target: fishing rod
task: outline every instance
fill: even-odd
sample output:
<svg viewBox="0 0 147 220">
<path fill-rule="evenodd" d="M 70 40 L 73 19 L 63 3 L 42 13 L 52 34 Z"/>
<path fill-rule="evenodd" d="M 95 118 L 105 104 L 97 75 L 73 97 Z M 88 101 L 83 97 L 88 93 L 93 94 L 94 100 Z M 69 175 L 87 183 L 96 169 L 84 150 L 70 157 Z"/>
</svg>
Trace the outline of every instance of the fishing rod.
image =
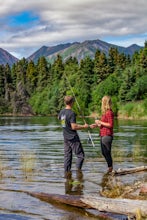
<svg viewBox="0 0 147 220">
<path fill-rule="evenodd" d="M 87 124 L 83 114 L 81 110 L 80 106 L 78 102 L 74 92 L 69 80 L 64 71 L 64 75 L 69 85 L 71 91 L 76 103 L 80 113 L 85 124 Z M 93 147 L 95 147 L 95 145 L 92 139 L 92 137 L 90 131 L 88 130 L 89 141 L 91 141 Z"/>
</svg>

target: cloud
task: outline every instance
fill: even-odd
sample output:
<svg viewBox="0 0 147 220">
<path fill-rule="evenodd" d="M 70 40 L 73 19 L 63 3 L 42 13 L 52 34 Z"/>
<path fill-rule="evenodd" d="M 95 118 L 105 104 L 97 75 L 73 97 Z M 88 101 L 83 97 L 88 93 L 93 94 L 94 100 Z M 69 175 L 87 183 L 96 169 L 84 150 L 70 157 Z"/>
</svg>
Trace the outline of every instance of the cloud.
<svg viewBox="0 0 147 220">
<path fill-rule="evenodd" d="M 130 44 L 134 43 L 138 43 L 142 45 L 147 37 L 147 28 L 146 24 L 147 16 L 146 10 L 147 6 L 147 0 L 130 0 L 132 1 L 124 0 L 66 0 L 62 1 L 60 0 L 53 1 L 49 0 L 25 0 L 24 2 L 16 0 L 5 0 L 1 5 L 0 12 L 1 16 L 0 21 L 1 29 L 3 29 L 0 34 L 1 38 L 0 43 L 0 47 L 12 52 L 18 54 L 23 52 L 22 56 L 29 56 L 33 52 L 43 45 L 51 46 L 60 43 L 64 43 L 78 41 L 83 41 L 87 39 L 108 39 L 112 43 L 120 45 L 126 44 L 130 42 Z M 23 21 L 22 15 L 26 13 L 25 21 Z M 22 21 L 18 20 L 21 16 Z M 14 23 L 12 24 L 12 19 Z"/>
</svg>

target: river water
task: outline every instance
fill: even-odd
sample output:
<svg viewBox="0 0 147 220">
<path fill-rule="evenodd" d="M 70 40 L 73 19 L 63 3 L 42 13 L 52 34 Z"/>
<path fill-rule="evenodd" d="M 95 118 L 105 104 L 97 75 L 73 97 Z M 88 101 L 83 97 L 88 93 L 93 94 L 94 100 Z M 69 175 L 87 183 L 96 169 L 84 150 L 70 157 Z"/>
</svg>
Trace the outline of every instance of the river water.
<svg viewBox="0 0 147 220">
<path fill-rule="evenodd" d="M 0 117 L 0 220 L 8 219 L 21 220 L 31 220 L 35 219 L 40 220 L 88 220 L 103 219 L 99 217 L 100 213 L 95 210 L 85 210 L 78 208 L 74 208 L 66 205 L 52 204 L 42 201 L 27 194 L 26 191 L 33 192 L 39 192 L 61 194 L 61 195 L 68 194 L 98 195 L 105 184 L 104 179 L 107 169 L 106 163 L 101 155 L 98 130 L 94 129 L 90 131 L 95 145 L 95 148 L 88 142 L 88 131 L 80 131 L 78 132 L 85 151 L 85 160 L 82 173 L 79 176 L 75 168 L 75 157 L 73 157 L 72 176 L 70 180 L 64 177 L 63 160 L 63 140 L 62 131 L 58 120 L 54 117 Z M 114 161 L 114 169 L 134 167 L 147 165 L 147 121 L 142 121 L 120 120 L 115 122 L 112 152 Z M 147 179 L 144 172 L 121 176 L 114 180 L 126 184 L 131 184 L 138 180 Z M 122 216 L 110 214 L 113 219 L 125 219 Z M 82 123 L 81 119 L 78 119 L 78 123 Z M 92 119 L 89 119 L 89 123 L 92 123 Z M 107 215 L 105 212 L 103 216 Z"/>
</svg>

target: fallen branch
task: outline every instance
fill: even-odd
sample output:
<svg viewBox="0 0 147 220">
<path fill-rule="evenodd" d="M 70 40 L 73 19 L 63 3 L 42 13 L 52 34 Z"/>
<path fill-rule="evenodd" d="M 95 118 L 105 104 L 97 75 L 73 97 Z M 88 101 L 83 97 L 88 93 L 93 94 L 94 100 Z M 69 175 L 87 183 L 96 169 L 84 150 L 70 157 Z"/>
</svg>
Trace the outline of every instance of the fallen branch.
<svg viewBox="0 0 147 220">
<path fill-rule="evenodd" d="M 65 195 L 55 194 L 39 193 L 32 192 L 28 192 L 26 193 L 32 196 L 40 199 L 47 202 L 53 203 L 53 202 L 65 204 L 77 207 L 86 208 L 91 208 L 91 206 L 83 202 L 82 203 L 81 196 L 75 195 L 77 196 L 73 195 Z"/>
<path fill-rule="evenodd" d="M 27 192 L 27 194 L 40 199 L 47 202 L 53 203 L 53 202 L 71 205 L 72 206 L 84 208 L 91 208 L 96 209 L 100 211 L 104 211 L 113 213 L 129 215 L 137 216 L 138 212 L 139 212 L 142 217 L 146 217 L 147 215 L 147 201 L 141 200 L 120 199 L 114 199 L 106 198 L 95 196 L 89 196 L 67 195 L 51 194 L 43 193 Z"/>
<path fill-rule="evenodd" d="M 147 166 L 142 166 L 138 167 L 132 168 L 122 169 L 120 168 L 112 173 L 115 175 L 115 174 L 118 175 L 123 175 L 137 172 L 146 171 L 147 171 Z"/>
</svg>

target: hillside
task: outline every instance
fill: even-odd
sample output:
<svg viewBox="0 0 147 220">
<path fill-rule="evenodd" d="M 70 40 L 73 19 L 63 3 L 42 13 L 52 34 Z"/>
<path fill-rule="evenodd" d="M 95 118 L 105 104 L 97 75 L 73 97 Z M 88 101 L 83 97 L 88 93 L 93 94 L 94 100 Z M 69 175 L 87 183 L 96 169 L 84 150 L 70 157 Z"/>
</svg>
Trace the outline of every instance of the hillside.
<svg viewBox="0 0 147 220">
<path fill-rule="evenodd" d="M 18 59 L 5 50 L 1 48 L 0 49 L 0 64 L 4 64 L 4 65 L 8 63 L 10 66 L 11 66 L 18 61 Z"/>
<path fill-rule="evenodd" d="M 44 46 L 43 46 L 38 50 L 32 54 L 32 55 L 27 58 L 27 60 L 34 60 L 32 61 L 37 62 L 38 58 L 42 56 L 47 57 L 50 55 L 52 55 L 58 53 L 58 52 L 70 47 L 71 46 L 75 44 L 76 43 L 71 44 L 73 43 L 69 43 L 65 44 L 62 44 L 50 47 Z"/>
<path fill-rule="evenodd" d="M 135 51 L 139 51 L 142 47 L 139 46 L 135 44 L 133 44 L 128 47 L 123 47 L 105 42 L 98 39 L 99 40 L 87 40 L 83 42 L 77 42 L 62 44 L 46 47 L 48 46 L 43 46 L 27 58 L 25 58 L 29 61 L 32 60 L 36 63 L 37 62 L 39 58 L 43 56 L 47 58 L 49 62 L 53 63 L 56 58 L 57 54 L 61 55 L 63 59 L 63 61 L 67 60 L 70 57 L 76 57 L 78 61 L 79 61 L 87 56 L 91 57 L 93 60 L 95 55 L 96 50 L 99 50 L 107 55 L 108 55 L 110 48 L 114 47 L 117 48 L 120 53 L 124 53 L 124 54 L 132 56 L 133 55 Z M 7 63 L 11 66 L 19 60 L 4 49 L 0 48 L 0 64 L 7 64 Z"/>
<path fill-rule="evenodd" d="M 69 57 L 76 57 L 78 60 L 79 61 L 85 57 L 86 56 L 88 56 L 92 58 L 93 59 L 95 55 L 96 50 L 98 50 L 102 51 L 106 54 L 108 55 L 109 49 L 113 47 L 117 48 L 120 53 L 124 53 L 124 54 L 132 56 L 135 51 L 139 51 L 142 47 L 138 46 L 139 45 L 134 44 L 128 47 L 121 47 L 116 45 L 110 44 L 106 42 L 99 40 L 88 40 L 81 43 L 77 42 L 65 44 L 61 44 L 56 46 L 50 47 L 44 46 L 34 53 L 29 57 L 28 56 L 28 60 L 32 60 L 36 62 L 40 56 L 45 56 L 52 64 L 56 58 L 57 54 L 60 54 L 65 62 Z"/>
</svg>

